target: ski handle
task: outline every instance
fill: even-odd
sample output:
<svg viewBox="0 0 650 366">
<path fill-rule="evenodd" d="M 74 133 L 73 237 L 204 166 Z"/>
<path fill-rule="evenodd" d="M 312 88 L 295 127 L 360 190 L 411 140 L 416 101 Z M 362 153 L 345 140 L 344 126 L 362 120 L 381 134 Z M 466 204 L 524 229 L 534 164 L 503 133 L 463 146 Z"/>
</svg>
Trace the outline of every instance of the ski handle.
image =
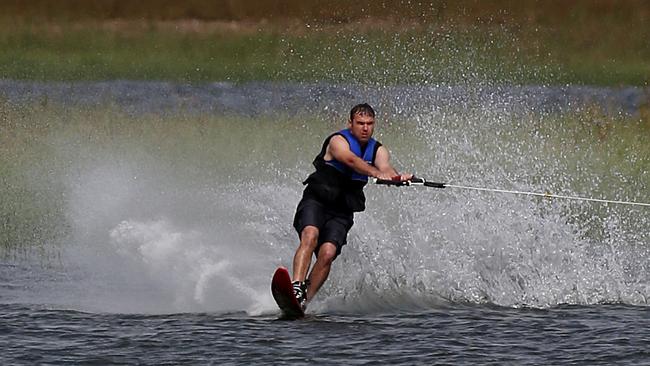
<svg viewBox="0 0 650 366">
<path fill-rule="evenodd" d="M 410 180 L 403 181 L 391 180 L 387 180 L 375 178 L 374 181 L 376 184 L 394 186 L 423 186 L 437 188 L 446 188 L 446 183 L 430 182 L 424 179 L 413 176 Z"/>
</svg>

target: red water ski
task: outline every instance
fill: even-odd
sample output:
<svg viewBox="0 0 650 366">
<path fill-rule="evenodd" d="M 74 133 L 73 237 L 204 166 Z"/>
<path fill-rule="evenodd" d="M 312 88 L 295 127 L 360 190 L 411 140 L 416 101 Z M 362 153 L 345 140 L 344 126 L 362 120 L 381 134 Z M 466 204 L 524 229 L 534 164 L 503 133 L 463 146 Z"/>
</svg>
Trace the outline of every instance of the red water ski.
<svg viewBox="0 0 650 366">
<path fill-rule="evenodd" d="M 278 267 L 273 276 L 271 287 L 272 293 L 275 300 L 282 312 L 283 318 L 290 319 L 296 319 L 304 317 L 304 312 L 302 308 L 295 297 L 291 280 L 288 270 L 284 267 Z"/>
</svg>

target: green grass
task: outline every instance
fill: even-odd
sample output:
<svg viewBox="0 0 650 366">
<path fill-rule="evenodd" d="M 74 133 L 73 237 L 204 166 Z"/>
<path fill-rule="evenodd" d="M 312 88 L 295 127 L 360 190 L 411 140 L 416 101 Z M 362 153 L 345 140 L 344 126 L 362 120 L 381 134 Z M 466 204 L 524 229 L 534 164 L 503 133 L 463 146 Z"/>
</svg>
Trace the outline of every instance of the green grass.
<svg viewBox="0 0 650 366">
<path fill-rule="evenodd" d="M 132 9 L 124 3 L 115 0 L 114 13 L 102 16 L 103 6 L 93 8 L 55 7 L 48 13 L 17 5 L 8 9 L 19 15 L 0 17 L 0 78 L 35 80 L 99 80 L 120 79 L 195 82 L 224 81 L 292 81 L 385 84 L 489 83 L 532 84 L 647 85 L 650 80 L 650 30 L 645 19 L 650 10 L 642 2 L 580 2 L 556 9 L 549 4 L 526 3 L 520 4 L 466 2 L 459 4 L 436 3 L 428 10 L 390 8 L 383 15 L 378 7 L 369 5 L 370 18 L 350 10 L 346 18 L 324 10 L 322 16 L 298 3 L 287 3 L 292 19 L 282 18 L 269 9 L 269 21 L 256 12 L 256 7 L 245 2 L 228 16 L 211 13 L 215 7 L 199 1 L 178 8 L 174 14 L 167 14 L 154 7 L 140 19 L 136 16 L 147 9 L 141 6 Z M 203 20 L 188 20 L 183 17 L 202 7 L 210 7 Z M 340 9 L 352 9 L 347 2 L 341 1 Z"/>
<path fill-rule="evenodd" d="M 124 79 L 142 80 L 157 79 L 192 81 L 223 80 L 244 80 L 254 78 L 259 74 L 265 56 L 269 53 L 266 41 L 275 42 L 273 38 L 243 36 L 231 38 L 219 35 L 201 37 L 172 33 L 147 31 L 134 35 L 126 35 L 108 31 L 77 29 L 64 30 L 64 35 L 50 35 L 45 32 L 25 30 L 21 33 L 4 36 L 0 58 L 1 72 L 4 78 L 47 80 L 91 80 Z"/>
<path fill-rule="evenodd" d="M 272 80 L 352 82 L 379 84 L 419 84 L 481 82 L 543 84 L 648 85 L 650 78 L 650 29 L 647 25 L 650 7 L 644 0 L 577 0 L 569 2 L 558 0 L 437 1 L 424 2 L 345 0 L 320 3 L 289 0 L 278 2 L 203 0 L 176 2 L 168 0 L 62 0 L 55 3 L 44 0 L 5 2 L 0 3 L 0 78 L 54 80 L 159 79 L 190 82 Z"/>
<path fill-rule="evenodd" d="M 118 79 L 145 80 L 158 79 L 193 82 L 271 80 L 349 82 L 391 84 L 462 81 L 464 72 L 487 80 L 508 78 L 518 65 L 513 65 L 510 48 L 487 48 L 481 45 L 489 41 L 480 32 L 435 34 L 422 31 L 412 31 L 400 33 L 376 32 L 357 34 L 353 32 L 335 33 L 328 31 L 316 31 L 307 35 L 282 33 L 270 30 L 251 33 L 225 30 L 211 31 L 201 34 L 176 32 L 164 29 L 152 30 L 139 30 L 124 33 L 94 28 L 63 28 L 60 34 L 52 34 L 45 29 L 27 27 L 14 31 L 7 30 L 0 39 L 0 75 L 5 78 L 45 80 L 95 80 Z"/>
</svg>

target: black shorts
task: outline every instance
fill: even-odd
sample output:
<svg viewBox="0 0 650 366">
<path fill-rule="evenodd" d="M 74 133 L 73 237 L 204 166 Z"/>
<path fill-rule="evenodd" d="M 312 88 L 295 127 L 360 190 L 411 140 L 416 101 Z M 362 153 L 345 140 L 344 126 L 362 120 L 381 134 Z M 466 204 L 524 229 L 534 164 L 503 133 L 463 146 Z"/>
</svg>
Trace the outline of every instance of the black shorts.
<svg viewBox="0 0 650 366">
<path fill-rule="evenodd" d="M 350 229 L 353 225 L 353 213 L 336 211 L 329 209 L 319 201 L 305 194 L 298 205 L 294 219 L 293 225 L 297 232 L 299 237 L 306 226 L 314 226 L 319 229 L 319 233 L 317 245 L 315 252 L 317 257 L 321 244 L 328 242 L 332 243 L 337 247 L 336 255 L 338 256 L 341 252 L 342 247 L 347 243 L 347 235 Z"/>
</svg>

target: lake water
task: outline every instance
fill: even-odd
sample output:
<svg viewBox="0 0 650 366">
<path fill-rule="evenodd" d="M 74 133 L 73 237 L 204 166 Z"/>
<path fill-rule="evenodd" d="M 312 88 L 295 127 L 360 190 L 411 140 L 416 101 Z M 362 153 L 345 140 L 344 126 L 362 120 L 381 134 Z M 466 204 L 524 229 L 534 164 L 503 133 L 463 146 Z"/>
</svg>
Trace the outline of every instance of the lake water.
<svg viewBox="0 0 650 366">
<path fill-rule="evenodd" d="M 278 265 L 289 265 L 298 241 L 290 223 L 312 161 L 326 135 L 345 126 L 346 113 L 354 103 L 368 101 L 378 108 L 377 138 L 390 148 L 395 166 L 433 180 L 474 186 L 642 202 L 650 202 L 650 157 L 634 133 L 639 126 L 620 116 L 635 116 L 648 94 L 644 89 L 508 87 L 476 88 L 438 86 L 429 88 L 272 84 L 214 84 L 198 86 L 117 81 L 101 83 L 35 83 L 2 81 L 2 208 L 3 255 L 0 264 L 0 360 L 2 364 L 496 364 L 650 364 L 650 217 L 647 207 L 603 204 L 451 189 L 367 186 L 368 211 L 357 215 L 347 243 L 328 280 L 302 321 L 281 321 L 269 290 L 271 274 Z"/>
<path fill-rule="evenodd" d="M 528 365 L 551 364 L 604 365 L 618 364 L 641 365 L 650 363 L 649 311 L 645 308 L 621 305 L 577 306 L 558 307 L 544 310 L 526 310 L 462 304 L 456 304 L 415 312 L 398 311 L 379 314 L 339 314 L 335 313 L 312 315 L 301 321 L 279 321 L 273 316 L 250 316 L 246 314 L 183 313 L 162 315 L 89 313 L 53 309 L 43 306 L 5 305 L 0 306 L 2 317 L 0 344 L 3 350 L 0 360 L 4 364 L 250 364 L 459 364 Z"/>
</svg>

